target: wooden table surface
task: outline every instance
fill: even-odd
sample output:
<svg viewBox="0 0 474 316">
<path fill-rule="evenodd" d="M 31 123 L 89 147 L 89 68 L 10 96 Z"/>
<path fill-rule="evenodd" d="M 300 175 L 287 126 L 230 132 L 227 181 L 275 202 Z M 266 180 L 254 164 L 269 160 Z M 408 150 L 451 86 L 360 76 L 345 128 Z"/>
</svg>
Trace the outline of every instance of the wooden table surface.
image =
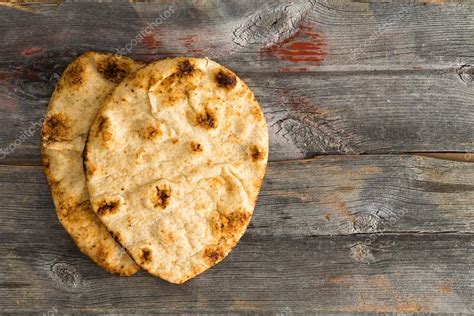
<svg viewBox="0 0 474 316">
<path fill-rule="evenodd" d="M 404 312 L 474 313 L 474 73 L 474 2 L 470 1 L 281 1 L 189 1 L 182 2 L 101 4 L 95 3 L 0 5 L 0 311 L 4 313 L 28 312 L 50 315 L 69 313 L 269 313 L 276 314 Z M 251 224 L 238 246 L 222 263 L 183 285 L 175 286 L 141 272 L 127 279 L 107 274 L 79 252 L 58 222 L 41 165 L 39 150 L 39 129 L 57 79 L 73 57 L 88 50 L 123 52 L 139 60 L 150 61 L 170 56 L 207 56 L 234 70 L 251 87 L 264 110 L 270 133 L 271 151 L 267 175 Z"/>
</svg>

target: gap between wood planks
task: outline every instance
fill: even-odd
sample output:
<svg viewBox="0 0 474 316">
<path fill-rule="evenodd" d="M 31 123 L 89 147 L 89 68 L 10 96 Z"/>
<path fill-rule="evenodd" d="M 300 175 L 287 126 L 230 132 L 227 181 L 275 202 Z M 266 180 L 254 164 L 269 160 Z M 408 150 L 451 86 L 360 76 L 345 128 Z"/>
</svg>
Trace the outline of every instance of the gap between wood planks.
<svg viewBox="0 0 474 316">
<path fill-rule="evenodd" d="M 363 75 L 380 75 L 403 74 L 431 74 L 435 75 L 444 74 L 451 74 L 457 76 L 463 82 L 468 84 L 473 82 L 474 78 L 471 73 L 473 70 L 474 66 L 467 63 L 460 63 L 456 64 L 452 63 L 447 63 L 443 65 L 432 63 L 430 64 L 423 64 L 423 67 L 392 64 L 383 65 L 343 64 L 320 65 L 314 66 L 307 66 L 304 71 L 297 68 L 289 68 L 282 72 L 278 72 L 284 75 L 289 75 L 294 74 L 301 75 L 302 73 L 307 74 L 318 74 L 320 75 L 328 73 L 332 76 Z M 260 75 L 266 71 L 255 72 L 250 70 L 243 70 L 245 71 L 238 72 L 239 76 L 250 75 Z M 273 69 L 266 73 L 276 73 Z M 244 53 L 236 52 L 235 54 L 248 54 Z M 136 59 L 141 60 L 138 56 Z M 260 61 L 264 61 L 262 58 Z"/>
<path fill-rule="evenodd" d="M 356 156 L 371 156 L 369 155 L 378 156 L 382 155 L 405 156 L 421 156 L 438 159 L 454 161 L 463 162 L 474 162 L 474 153 L 466 152 L 427 152 L 422 151 L 418 152 L 408 152 L 386 153 L 365 153 L 350 155 L 352 154 L 316 154 L 306 158 L 295 159 L 279 160 L 269 160 L 268 163 L 283 163 L 291 161 L 301 161 L 313 159 L 320 157 L 325 157 L 339 159 L 337 158 Z M 26 163 L 11 161 L 5 159 L 5 163 L 0 160 L 0 166 L 42 166 L 42 163 L 38 161 L 38 163 Z"/>
<path fill-rule="evenodd" d="M 417 155 L 434 158 L 438 159 L 442 159 L 455 161 L 466 162 L 474 162 L 474 153 L 469 153 L 449 152 L 422 152 L 414 154 Z"/>
<path fill-rule="evenodd" d="M 314 234 L 301 236 L 301 238 L 314 237 L 314 238 L 323 237 L 328 237 L 332 238 L 336 237 L 346 237 L 355 236 L 353 237 L 361 236 L 361 237 L 373 235 L 378 236 L 420 236 L 443 235 L 474 235 L 474 232 L 466 231 L 376 231 L 372 232 L 349 233 L 327 234 Z M 283 235 L 279 237 L 292 238 L 298 238 L 293 236 L 285 236 Z M 247 233 L 250 235 L 252 233 Z"/>
</svg>

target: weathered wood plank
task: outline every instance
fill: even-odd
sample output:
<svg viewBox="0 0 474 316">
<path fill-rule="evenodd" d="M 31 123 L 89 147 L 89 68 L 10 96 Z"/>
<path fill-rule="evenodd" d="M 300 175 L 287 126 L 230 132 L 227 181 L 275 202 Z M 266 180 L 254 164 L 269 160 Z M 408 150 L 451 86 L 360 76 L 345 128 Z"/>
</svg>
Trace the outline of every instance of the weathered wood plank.
<svg viewBox="0 0 474 316">
<path fill-rule="evenodd" d="M 170 9 L 172 2 L 124 4 L 70 3 L 49 6 L 33 5 L 25 6 L 29 11 L 4 7 L 0 8 L 2 36 L 2 59 L 17 62 L 20 54 L 31 56 L 49 50 L 64 52 L 66 46 L 77 52 L 92 48 L 114 52 L 130 43 L 142 29 L 152 22 L 158 23 L 143 40 L 140 36 L 130 51 L 132 56 L 152 59 L 178 55 L 208 55 L 242 71 L 265 70 L 273 71 L 277 68 L 289 67 L 294 70 L 339 70 L 429 68 L 450 67 L 454 65 L 473 64 L 472 41 L 474 4 L 469 1 L 450 1 L 444 5 L 428 4 L 423 1 L 403 1 L 391 2 L 369 1 L 365 2 L 344 0 L 334 1 L 320 0 L 274 1 L 258 1 L 247 0 L 234 3 L 226 1 L 209 2 L 180 1 L 177 7 Z"/>
<path fill-rule="evenodd" d="M 272 312 L 276 313 L 420 311 L 433 312 L 473 312 L 473 284 L 474 236 L 472 230 L 473 164 L 421 157 L 375 156 L 342 157 L 338 156 L 297 162 L 271 163 L 252 225 L 235 251 L 221 264 L 183 286 L 173 286 L 143 273 L 127 279 L 112 276 L 101 270 L 79 253 L 56 220 L 47 188 L 39 167 L 22 167 L 4 166 L 0 167 L 1 205 L 0 279 L 0 309 L 4 312 L 106 312 L 110 313 L 129 312 Z M 365 234 L 329 236 L 323 234 L 361 232 L 352 230 L 352 212 L 357 219 L 365 218 L 356 211 L 372 215 L 388 221 L 388 226 L 380 225 L 364 230 Z M 359 201 L 353 197 L 360 188 Z M 378 207 L 387 213 L 376 213 Z M 465 232 L 447 233 L 453 229 Z"/>
<path fill-rule="evenodd" d="M 264 81 L 251 77 L 247 78 L 258 98 L 262 100 L 271 132 L 272 158 L 276 160 L 307 157 L 320 153 L 393 153 L 421 151 L 472 151 L 474 144 L 474 94 L 460 84 L 453 74 L 447 73 L 401 73 L 397 74 L 383 73 L 312 75 L 305 76 L 298 74 L 277 75 Z"/>
<path fill-rule="evenodd" d="M 56 219 L 45 180 L 38 166 L 0 166 L 0 312 L 29 312 L 51 314 L 74 312 L 118 313 L 195 312 L 207 313 L 256 312 L 281 314 L 327 312 L 445 312 L 474 313 L 474 234 L 474 171 L 473 164 L 422 157 L 377 155 L 371 156 L 324 157 L 313 160 L 272 162 L 251 225 L 241 243 L 224 262 L 183 286 L 173 286 L 143 273 L 126 279 L 108 275 L 79 253 Z M 373 2 L 369 1 L 247 1 L 181 2 L 171 16 L 132 46 L 129 56 L 146 60 L 178 55 L 208 56 L 235 70 L 251 86 L 264 108 L 271 132 L 271 160 L 306 158 L 319 154 L 392 153 L 423 151 L 474 152 L 474 107 L 473 3 L 469 1 L 449 1 L 441 6 L 430 1 Z M 128 45 L 148 23 L 162 17 L 171 3 L 28 5 L 15 8 L 0 6 L 0 120 L 0 150 L 12 146 L 12 153 L 0 156 L 1 164 L 39 164 L 38 130 L 40 121 L 57 78 L 74 56 L 87 50 L 115 51 Z"/>
<path fill-rule="evenodd" d="M 338 158 L 330 157 L 304 161 L 289 161 L 270 164 L 264 186 L 260 196 L 252 229 L 258 234 L 303 236 L 312 235 L 391 232 L 474 232 L 474 164 L 412 156 L 353 156 Z"/>
<path fill-rule="evenodd" d="M 212 269 L 183 285 L 172 285 L 141 272 L 134 277 L 120 278 L 106 273 L 79 254 L 72 243 L 58 226 L 53 230 L 45 230 L 39 224 L 32 230 L 3 233 L 0 245 L 0 309 L 3 313 L 16 312 L 55 313 L 82 312 L 111 313 L 229 313 L 258 312 L 288 314 L 324 312 L 455 312 L 465 313 L 474 312 L 473 283 L 474 235 L 455 235 L 445 234 L 427 235 L 381 236 L 369 246 L 363 244 L 363 236 L 284 238 L 263 237 L 247 234 L 229 257 Z"/>
<path fill-rule="evenodd" d="M 467 2 L 451 2 L 443 6 L 418 3 L 365 3 L 345 1 L 296 2 L 292 4 L 246 1 L 236 4 L 225 2 L 213 5 L 212 11 L 205 2 L 182 2 L 167 19 L 163 18 L 171 3 L 125 5 L 76 3 L 47 6 L 26 6 L 30 11 L 0 7 L 0 38 L 2 42 L 0 68 L 0 115 L 3 125 L 0 134 L 0 157 L 13 148 L 2 163 L 39 164 L 38 137 L 34 134 L 22 140 L 21 135 L 41 119 L 56 80 L 66 65 L 76 55 L 90 49 L 110 51 L 125 47 L 149 23 L 161 18 L 163 22 L 145 36 L 139 38 L 129 54 L 134 57 L 152 59 L 175 55 L 209 56 L 232 68 L 250 84 L 264 107 L 271 129 L 272 160 L 308 157 L 323 153 L 373 153 L 431 151 L 474 152 L 474 95 L 472 90 L 473 74 L 472 34 L 474 29 L 473 11 L 474 5 Z M 304 52 L 298 53 L 298 48 L 311 51 L 308 55 L 314 59 L 324 55 L 324 60 L 292 61 L 285 57 L 291 47 L 296 47 L 296 56 L 301 59 Z M 350 55 L 350 50 L 364 48 L 354 59 Z M 371 35 L 377 35 L 366 44 Z"/>
<path fill-rule="evenodd" d="M 305 158 L 319 154 L 392 153 L 426 151 L 447 151 L 474 152 L 474 92 L 462 85 L 454 72 L 429 72 L 419 73 L 402 73 L 284 74 L 276 73 L 271 77 L 257 73 L 240 73 L 241 77 L 249 84 L 263 107 L 270 131 L 270 160 Z M 0 116 L 3 126 L 0 132 L 0 143 L 2 163 L 18 163 L 39 164 L 39 134 L 41 120 L 46 110 L 48 99 L 55 84 L 49 80 L 55 61 L 53 57 L 46 62 L 30 65 L 28 69 L 38 76 L 35 80 L 22 81 L 22 75 L 7 81 L 0 91 Z"/>
<path fill-rule="evenodd" d="M 451 160 L 455 161 L 459 161 L 474 162 L 474 153 L 468 152 L 466 153 L 418 153 L 417 155 L 436 158 L 441 159 Z"/>
<path fill-rule="evenodd" d="M 414 156 L 386 156 L 382 155 L 364 156 L 324 156 L 318 159 L 270 163 L 265 180 L 249 230 L 255 236 L 291 236 L 334 235 L 362 233 L 372 234 L 371 239 L 384 232 L 400 233 L 465 232 L 474 233 L 474 164 Z M 12 232 L 23 227 L 35 227 L 40 220 L 45 230 L 56 226 L 56 220 L 48 188 L 40 166 L 0 166 L 0 212 L 2 220 L 0 230 L 4 232 Z"/>
</svg>

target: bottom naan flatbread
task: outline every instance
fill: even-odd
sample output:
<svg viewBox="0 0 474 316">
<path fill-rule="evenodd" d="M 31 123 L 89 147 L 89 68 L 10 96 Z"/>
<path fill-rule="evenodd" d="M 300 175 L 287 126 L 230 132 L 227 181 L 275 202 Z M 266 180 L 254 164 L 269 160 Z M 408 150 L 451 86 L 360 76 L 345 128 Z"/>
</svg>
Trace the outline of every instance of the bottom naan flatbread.
<svg viewBox="0 0 474 316">
<path fill-rule="evenodd" d="M 99 107 L 104 100 L 123 78 L 144 65 L 125 57 L 117 57 L 111 54 L 88 52 L 75 59 L 67 68 L 58 83 L 49 105 L 45 123 L 42 132 L 42 156 L 58 217 L 65 230 L 70 234 L 80 250 L 107 271 L 124 276 L 134 274 L 139 268 L 122 247 L 116 242 L 107 229 L 100 221 L 95 213 L 91 210 L 86 185 L 83 166 L 83 151 L 89 129 Z"/>
<path fill-rule="evenodd" d="M 268 151 L 268 131 L 261 109 L 249 88 L 231 71 L 208 59 L 177 58 L 158 61 L 143 68 L 124 80 L 104 103 L 90 130 L 85 159 L 88 187 L 93 208 L 103 222 L 141 267 L 152 274 L 174 283 L 182 283 L 221 261 L 239 241 L 250 221 L 266 168 Z"/>
</svg>

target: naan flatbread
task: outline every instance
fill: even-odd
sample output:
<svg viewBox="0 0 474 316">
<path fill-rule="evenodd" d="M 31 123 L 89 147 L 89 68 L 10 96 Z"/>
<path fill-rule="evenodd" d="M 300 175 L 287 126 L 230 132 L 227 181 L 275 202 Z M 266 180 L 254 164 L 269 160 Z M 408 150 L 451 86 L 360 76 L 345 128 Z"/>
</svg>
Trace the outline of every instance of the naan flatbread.
<svg viewBox="0 0 474 316">
<path fill-rule="evenodd" d="M 208 59 L 176 58 L 159 61 L 144 67 L 123 81 L 103 104 L 91 128 L 86 148 L 85 162 L 88 187 L 93 210 L 137 263 L 148 272 L 173 283 L 181 283 L 197 275 L 222 260 L 233 248 L 244 233 L 252 215 L 265 172 L 268 154 L 268 132 L 262 111 L 252 92 L 233 72 Z"/>
<path fill-rule="evenodd" d="M 51 99 L 42 132 L 42 157 L 45 167 L 45 171 L 51 190 L 58 217 L 65 230 L 70 234 L 80 250 L 100 266 L 109 272 L 120 275 L 133 275 L 139 268 L 126 252 L 115 240 L 90 207 L 83 166 L 83 151 L 89 129 L 100 105 L 115 87 L 129 74 L 144 65 L 125 57 L 117 57 L 111 54 L 88 52 L 75 59 L 67 68 L 58 83 Z"/>
</svg>

